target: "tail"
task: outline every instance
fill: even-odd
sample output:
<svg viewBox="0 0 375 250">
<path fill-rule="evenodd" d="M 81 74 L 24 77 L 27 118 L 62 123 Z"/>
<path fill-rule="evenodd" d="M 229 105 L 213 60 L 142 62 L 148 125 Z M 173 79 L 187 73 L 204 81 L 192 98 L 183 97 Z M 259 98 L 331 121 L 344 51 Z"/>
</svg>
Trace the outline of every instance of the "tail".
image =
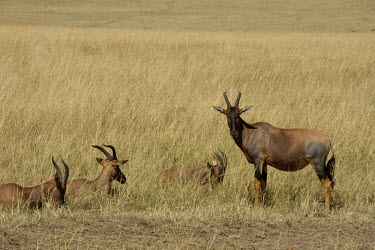
<svg viewBox="0 0 375 250">
<path fill-rule="evenodd" d="M 326 173 L 330 181 L 333 183 L 334 179 L 335 165 L 335 159 L 332 148 L 331 141 L 330 143 L 330 147 L 332 152 L 332 156 L 328 162 L 327 161 L 326 168 Z"/>
</svg>

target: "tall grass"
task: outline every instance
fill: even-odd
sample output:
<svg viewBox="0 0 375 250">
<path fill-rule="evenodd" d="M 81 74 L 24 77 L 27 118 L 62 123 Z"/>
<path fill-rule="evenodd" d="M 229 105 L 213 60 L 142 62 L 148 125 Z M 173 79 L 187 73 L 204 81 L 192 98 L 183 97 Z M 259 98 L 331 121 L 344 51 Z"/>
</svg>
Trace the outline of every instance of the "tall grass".
<svg viewBox="0 0 375 250">
<path fill-rule="evenodd" d="M 224 106 L 223 92 L 227 90 L 230 98 L 235 99 L 238 90 L 242 92 L 241 105 L 254 105 L 253 109 L 242 117 L 248 122 L 265 121 L 282 128 L 311 128 L 327 134 L 332 139 L 337 160 L 335 202 L 336 213 L 352 212 L 374 214 L 375 182 L 374 155 L 375 89 L 375 37 L 367 34 L 347 34 L 289 33 L 279 34 L 257 33 L 151 32 L 93 29 L 89 30 L 56 28 L 27 28 L 1 27 L 0 32 L 0 136 L 1 140 L 0 183 L 16 182 L 27 187 L 53 174 L 51 155 L 63 157 L 71 167 L 71 176 L 94 179 L 100 170 L 94 158 L 102 155 L 96 150 L 91 148 L 91 144 L 112 144 L 117 148 L 119 158 L 131 160 L 122 168 L 128 179 L 127 185 L 114 184 L 118 194 L 109 199 L 94 195 L 87 199 L 82 197 L 69 200 L 68 211 L 88 211 L 95 209 L 105 212 L 124 212 L 157 214 L 192 213 L 207 219 L 214 214 L 245 216 L 253 213 L 251 201 L 253 166 L 249 165 L 229 135 L 226 119 L 212 109 L 212 105 Z M 287 173 L 270 168 L 268 185 L 263 209 L 268 213 L 313 214 L 323 209 L 323 192 L 320 182 L 310 166 L 299 172 Z M 159 175 L 162 170 L 178 163 L 188 168 L 199 167 L 211 158 L 213 150 L 222 149 L 228 156 L 229 166 L 223 185 L 215 187 L 176 183 L 165 187 L 159 183 Z"/>
</svg>

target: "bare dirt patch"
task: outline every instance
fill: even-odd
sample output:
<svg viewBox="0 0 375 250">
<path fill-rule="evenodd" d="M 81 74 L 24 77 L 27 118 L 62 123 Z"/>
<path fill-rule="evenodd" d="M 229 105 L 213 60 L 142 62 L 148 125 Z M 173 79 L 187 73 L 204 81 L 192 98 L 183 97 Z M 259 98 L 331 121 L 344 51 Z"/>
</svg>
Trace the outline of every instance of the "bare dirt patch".
<svg viewBox="0 0 375 250">
<path fill-rule="evenodd" d="M 121 217 L 102 218 L 94 216 L 83 218 L 70 218 L 66 217 L 41 220 L 37 222 L 26 222 L 20 225 L 0 231 L 0 248 L 6 249 L 17 248 L 93 248 L 184 248 L 234 248 L 239 249 L 302 248 L 373 248 L 375 244 L 375 227 L 373 222 L 358 222 L 350 220 L 341 220 L 330 218 L 306 218 L 280 222 L 228 220 L 213 221 L 209 223 L 199 220 L 182 221 L 165 219 L 144 219 L 132 217 Z"/>
</svg>

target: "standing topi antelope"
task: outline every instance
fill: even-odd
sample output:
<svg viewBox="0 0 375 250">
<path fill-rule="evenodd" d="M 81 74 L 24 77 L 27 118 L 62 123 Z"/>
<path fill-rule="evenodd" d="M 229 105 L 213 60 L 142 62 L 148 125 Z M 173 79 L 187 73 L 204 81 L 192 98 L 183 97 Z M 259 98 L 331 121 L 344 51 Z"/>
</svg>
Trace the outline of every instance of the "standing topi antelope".
<svg viewBox="0 0 375 250">
<path fill-rule="evenodd" d="M 214 157 L 212 163 L 207 162 L 207 165 L 193 170 L 189 170 L 185 169 L 179 165 L 177 165 L 171 168 L 164 170 L 161 175 L 163 183 L 167 183 L 176 180 L 181 180 L 185 181 L 194 180 L 200 184 L 213 183 L 222 183 L 225 173 L 227 166 L 227 158 L 225 154 L 220 150 L 221 155 L 220 155 L 214 151 Z"/>
<path fill-rule="evenodd" d="M 220 107 L 214 106 L 214 109 L 220 113 L 226 115 L 230 133 L 235 142 L 245 155 L 248 162 L 254 164 L 255 170 L 254 186 L 255 190 L 254 201 L 254 206 L 258 206 L 258 202 L 259 191 L 266 189 L 267 173 L 267 164 L 279 170 L 286 171 L 297 171 L 302 169 L 310 163 L 316 172 L 325 190 L 325 208 L 329 211 L 334 187 L 334 171 L 335 159 L 333 153 L 329 161 L 326 163 L 328 155 L 331 150 L 331 142 L 327 136 L 319 132 L 308 129 L 283 129 L 277 128 L 266 122 L 259 122 L 252 124 L 247 123 L 239 116 L 251 109 L 251 107 L 247 106 L 241 109 L 238 107 L 241 96 L 241 92 L 239 92 L 234 107 L 232 107 L 225 92 L 224 96 L 227 106 L 226 110 Z"/>
<path fill-rule="evenodd" d="M 101 172 L 99 176 L 95 180 L 91 181 L 82 178 L 74 179 L 68 182 L 67 189 L 69 195 L 74 194 L 80 190 L 85 191 L 93 192 L 98 191 L 108 196 L 111 192 L 112 182 L 114 179 L 122 184 L 126 183 L 126 177 L 122 172 L 119 166 L 124 164 L 129 160 L 118 160 L 117 157 L 115 148 L 111 145 L 104 145 L 104 146 L 112 149 L 113 155 L 109 153 L 102 147 L 98 145 L 93 145 L 92 147 L 96 148 L 103 152 L 107 158 L 105 159 L 100 158 L 96 158 L 99 164 L 103 167 Z"/>
<path fill-rule="evenodd" d="M 29 208 L 41 208 L 44 203 L 48 201 L 55 204 L 59 206 L 63 205 L 65 202 L 64 198 L 66 189 L 66 185 L 69 175 L 69 168 L 62 158 L 61 160 L 65 168 L 65 175 L 63 180 L 61 171 L 52 156 L 52 162 L 56 170 L 56 174 L 54 178 L 50 178 L 44 181 L 40 184 L 35 185 L 31 187 L 22 187 L 17 184 L 13 183 L 5 184 L 0 186 L 0 208 L 9 208 L 19 206 L 25 206 Z"/>
</svg>

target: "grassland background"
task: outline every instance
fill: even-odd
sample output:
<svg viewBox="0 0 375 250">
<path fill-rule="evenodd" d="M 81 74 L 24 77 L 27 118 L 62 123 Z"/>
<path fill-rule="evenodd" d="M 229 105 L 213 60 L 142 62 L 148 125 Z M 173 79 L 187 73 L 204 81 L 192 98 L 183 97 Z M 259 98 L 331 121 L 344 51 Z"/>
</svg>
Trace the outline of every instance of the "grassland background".
<svg viewBox="0 0 375 250">
<path fill-rule="evenodd" d="M 303 9 L 303 2 L 288 1 L 282 10 L 278 1 L 261 3 L 256 1 L 234 3 L 232 8 L 222 2 L 214 7 L 212 2 L 200 3 L 166 2 L 165 6 L 174 6 L 174 16 L 160 11 L 160 3 L 144 1 L 122 5 L 118 2 L 99 4 L 42 1 L 9 3 L 3 0 L 0 33 L 0 136 L 1 140 L 0 183 L 14 182 L 26 186 L 34 184 L 53 174 L 51 155 L 63 157 L 71 167 L 71 176 L 94 179 L 100 171 L 94 157 L 102 156 L 90 145 L 107 143 L 116 146 L 119 156 L 130 161 L 122 168 L 128 179 L 127 185 L 114 184 L 117 194 L 112 198 L 104 199 L 98 196 L 71 198 L 66 208 L 59 210 L 46 209 L 30 215 L 21 211 L 3 212 L 0 217 L 2 230 L 9 230 L 18 224 L 63 216 L 84 218 L 96 213 L 103 217 L 130 215 L 145 218 L 167 218 L 174 221 L 198 219 L 206 223 L 218 219 L 247 221 L 254 219 L 283 221 L 289 218 L 320 217 L 323 213 L 323 191 L 316 175 L 310 166 L 296 173 L 286 173 L 270 168 L 265 206 L 255 210 L 251 204 L 253 169 L 230 137 L 225 118 L 212 109 L 213 105 L 224 106 L 223 92 L 227 90 L 232 101 L 240 90 L 242 94 L 241 105 L 254 105 L 253 109 L 242 117 L 249 122 L 265 121 L 282 128 L 312 128 L 327 134 L 333 142 L 337 160 L 335 193 L 333 218 L 366 221 L 374 219 L 375 173 L 373 161 L 375 153 L 373 125 L 375 121 L 375 64 L 374 9 L 370 1 L 329 1 L 327 5 L 310 3 Z M 212 151 L 222 149 L 228 156 L 229 166 L 223 185 L 217 187 L 175 184 L 163 187 L 159 182 L 159 172 L 177 163 L 191 169 L 203 165 L 211 158 Z M 245 14 L 247 9 L 257 10 L 259 15 Z M 208 21 L 202 16 L 222 14 Z M 284 17 L 288 14 L 300 17 L 300 21 Z M 109 16 L 117 21 L 110 23 Z M 335 13 L 342 13 L 341 20 Z M 116 14 L 124 18 L 116 20 Z"/>
<path fill-rule="evenodd" d="M 129 29 L 134 30 L 168 30 L 191 31 L 205 31 L 216 32 L 226 31 L 247 32 L 251 31 L 270 32 L 286 32 L 290 31 L 307 32 L 373 32 L 375 28 L 375 3 L 371 0 L 317 0 L 313 1 L 307 0 L 252 0 L 248 1 L 240 0 L 227 1 L 223 0 L 192 0 L 188 1 L 178 0 L 141 0 L 137 1 L 127 0 L 123 1 L 115 0 L 97 1 L 83 0 L 79 1 L 65 0 L 60 1 L 52 0 L 20 0 L 16 1 L 0 0 L 0 20 L 2 24 L 34 26 L 41 26 L 56 25 L 60 26 L 89 28 L 93 27 Z"/>
</svg>

